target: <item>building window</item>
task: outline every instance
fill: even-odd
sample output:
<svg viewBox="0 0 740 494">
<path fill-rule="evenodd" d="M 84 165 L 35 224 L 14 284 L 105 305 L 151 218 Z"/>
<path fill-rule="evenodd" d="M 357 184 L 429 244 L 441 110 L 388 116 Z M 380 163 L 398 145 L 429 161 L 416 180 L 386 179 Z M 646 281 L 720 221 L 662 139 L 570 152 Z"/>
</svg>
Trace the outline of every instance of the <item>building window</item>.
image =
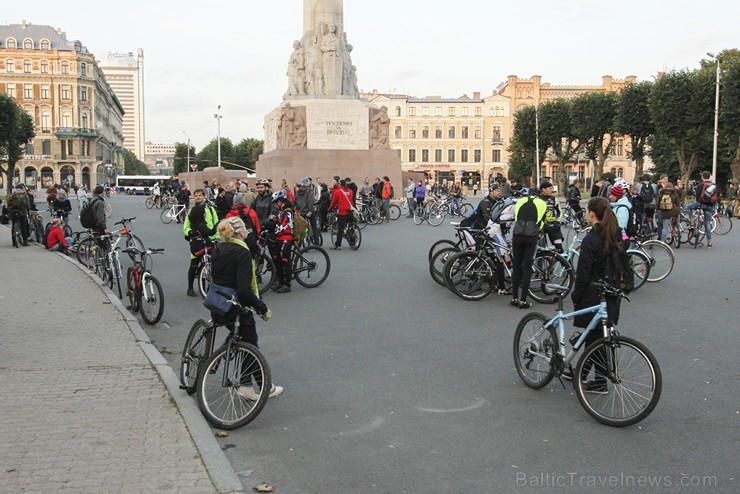
<svg viewBox="0 0 740 494">
<path fill-rule="evenodd" d="M 454 125 L 448 127 L 448 138 L 453 139 L 455 139 L 456 133 L 456 128 Z"/>
<path fill-rule="evenodd" d="M 476 126 L 474 130 L 474 137 L 477 139 L 481 139 L 482 137 L 482 129 L 480 126 Z"/>
<path fill-rule="evenodd" d="M 461 162 L 468 162 L 468 150 L 466 149 L 462 149 L 461 152 Z"/>
<path fill-rule="evenodd" d="M 435 126 L 435 139 L 441 139 L 442 137 L 442 126 Z"/>
<path fill-rule="evenodd" d="M 409 115 L 410 116 L 416 116 L 416 109 L 415 107 L 411 107 L 408 109 Z"/>
<path fill-rule="evenodd" d="M 31 73 L 32 69 L 32 64 L 31 60 L 24 60 L 23 65 L 24 73 Z"/>
<path fill-rule="evenodd" d="M 24 87 L 24 99 L 29 100 L 29 99 L 33 99 L 34 96 L 33 91 L 33 85 L 29 84 L 25 84 Z"/>
<path fill-rule="evenodd" d="M 497 162 L 501 162 L 501 150 L 499 149 L 496 149 L 492 150 L 492 162 L 499 163 Z"/>
<path fill-rule="evenodd" d="M 8 38 L 6 42 L 6 47 L 9 49 L 16 49 L 17 47 L 17 43 L 15 39 L 13 38 Z"/>
<path fill-rule="evenodd" d="M 482 116 L 482 111 L 481 107 L 475 107 L 474 112 L 475 110 L 475 116 L 478 117 Z"/>
<path fill-rule="evenodd" d="M 17 98 L 17 94 L 16 85 L 14 84 L 10 84 L 6 86 L 6 93 L 9 97 L 16 98 Z"/>
<path fill-rule="evenodd" d="M 468 139 L 469 137 L 469 127 L 467 126 L 462 126 L 461 133 L 461 138 L 464 139 Z"/>
<path fill-rule="evenodd" d="M 34 49 L 34 45 L 33 40 L 27 38 L 27 39 L 24 40 L 23 45 L 23 49 L 26 50 L 32 50 Z"/>
<path fill-rule="evenodd" d="M 423 149 L 422 152 L 422 162 L 429 162 L 429 149 Z"/>
<path fill-rule="evenodd" d="M 495 110 L 492 106 L 489 110 L 489 116 L 495 116 Z"/>
<path fill-rule="evenodd" d="M 463 107 L 462 109 L 461 107 L 461 115 L 464 117 L 468 116 L 468 109 L 467 107 Z"/>
<path fill-rule="evenodd" d="M 82 114 L 81 119 L 81 124 L 82 128 L 87 129 L 88 127 L 88 118 L 87 114 Z"/>
<path fill-rule="evenodd" d="M 558 179 L 559 167 L 557 166 L 552 166 L 551 171 L 552 177 L 552 181 L 557 183 Z"/>
<path fill-rule="evenodd" d="M 86 75 L 86 65 L 85 63 L 81 63 L 80 66 L 80 72 L 81 76 L 85 77 Z"/>
<path fill-rule="evenodd" d="M 63 85 L 61 88 L 61 99 L 64 100 L 70 100 L 71 98 L 71 90 L 69 85 Z"/>
<path fill-rule="evenodd" d="M 49 71 L 49 62 L 46 60 L 42 60 L 40 63 L 40 69 L 41 73 L 48 73 Z"/>
<path fill-rule="evenodd" d="M 448 110 L 448 116 L 453 117 L 455 116 L 455 107 L 449 107 Z"/>
<path fill-rule="evenodd" d="M 615 175 L 619 178 L 623 178 L 624 176 L 624 169 L 621 167 L 617 169 L 617 174 Z"/>
<path fill-rule="evenodd" d="M 63 113 L 62 116 L 62 127 L 68 128 L 71 127 L 71 114 L 69 113 Z"/>
<path fill-rule="evenodd" d="M 409 149 L 408 154 L 408 161 L 411 162 L 416 162 L 416 149 Z"/>
<path fill-rule="evenodd" d="M 585 177 L 585 166 L 579 166 L 578 177 L 579 181 L 582 183 L 584 183 Z"/>
<path fill-rule="evenodd" d="M 42 85 L 41 87 L 41 91 L 40 95 L 41 99 L 47 100 L 50 99 L 50 87 L 47 85 Z"/>
<path fill-rule="evenodd" d="M 617 142 L 617 155 L 621 156 L 622 155 L 623 155 L 624 146 L 623 145 L 623 139 L 619 139 Z"/>
<path fill-rule="evenodd" d="M 474 156 L 473 161 L 476 162 L 480 162 L 481 160 L 481 150 L 479 149 L 475 149 L 474 152 Z"/>
<path fill-rule="evenodd" d="M 423 126 L 422 129 L 422 139 L 429 139 L 429 126 Z"/>
<path fill-rule="evenodd" d="M 435 107 L 435 116 L 442 116 L 442 107 Z"/>
<path fill-rule="evenodd" d="M 65 61 L 64 60 L 61 64 L 61 73 L 64 74 L 68 74 L 69 72 L 69 62 Z"/>
<path fill-rule="evenodd" d="M 394 136 L 396 139 L 400 139 L 402 136 L 402 127 L 400 126 L 395 126 L 394 131 Z"/>
<path fill-rule="evenodd" d="M 409 130 L 409 139 L 415 139 L 416 137 L 416 128 L 414 127 L 410 127 Z"/>
<path fill-rule="evenodd" d="M 395 109 L 395 113 L 397 117 L 400 117 L 401 115 L 401 107 L 399 106 L 398 105 Z"/>
<path fill-rule="evenodd" d="M 492 130 L 492 141 L 495 142 L 502 142 L 501 131 L 501 127 L 493 127 Z"/>
<path fill-rule="evenodd" d="M 434 154 L 434 161 L 438 163 L 441 163 L 442 161 L 442 149 L 435 149 Z"/>
<path fill-rule="evenodd" d="M 50 50 L 50 44 L 49 40 L 45 39 L 43 39 L 42 41 L 41 39 L 40 46 L 41 50 Z"/>
<path fill-rule="evenodd" d="M 51 153 L 51 141 L 49 140 L 43 140 L 42 143 L 42 154 L 45 155 L 50 155 Z"/>
<path fill-rule="evenodd" d="M 448 149 L 448 162 L 453 163 L 455 162 L 455 149 Z"/>
<path fill-rule="evenodd" d="M 80 97 L 81 101 L 87 101 L 88 99 L 88 88 L 86 87 L 81 87 L 80 90 Z"/>
<path fill-rule="evenodd" d="M 429 108 L 427 107 L 422 107 L 422 116 L 428 116 L 429 114 Z"/>
<path fill-rule="evenodd" d="M 42 132 L 49 132 L 51 129 L 51 115 L 48 113 L 42 113 L 41 118 L 41 124 Z M 49 153 L 43 153 L 46 154 L 51 154 Z"/>
<path fill-rule="evenodd" d="M 6 72 L 9 73 L 14 73 L 15 71 L 15 61 L 11 59 L 12 60 L 6 60 Z"/>
</svg>

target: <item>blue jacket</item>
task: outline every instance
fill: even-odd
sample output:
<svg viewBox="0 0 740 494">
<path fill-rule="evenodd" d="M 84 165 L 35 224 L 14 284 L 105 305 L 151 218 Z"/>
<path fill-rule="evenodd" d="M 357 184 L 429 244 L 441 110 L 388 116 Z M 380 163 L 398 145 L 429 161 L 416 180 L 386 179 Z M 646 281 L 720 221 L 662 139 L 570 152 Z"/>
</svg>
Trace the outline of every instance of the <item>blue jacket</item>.
<svg viewBox="0 0 740 494">
<path fill-rule="evenodd" d="M 610 204 L 617 218 L 619 227 L 621 228 L 623 234 L 625 234 L 629 221 L 630 213 L 632 205 L 627 197 L 623 196 L 615 202 Z M 625 207 L 619 206 L 626 206 L 626 210 Z"/>
</svg>

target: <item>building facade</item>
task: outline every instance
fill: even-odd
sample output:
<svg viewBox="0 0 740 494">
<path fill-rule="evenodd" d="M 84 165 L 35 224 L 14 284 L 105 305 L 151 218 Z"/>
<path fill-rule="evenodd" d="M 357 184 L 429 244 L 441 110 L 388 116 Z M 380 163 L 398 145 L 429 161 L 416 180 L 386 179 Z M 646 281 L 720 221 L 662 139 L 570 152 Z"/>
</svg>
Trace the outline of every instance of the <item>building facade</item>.
<svg viewBox="0 0 740 494">
<path fill-rule="evenodd" d="M 145 148 L 145 159 L 143 160 L 146 165 L 153 174 L 163 175 L 172 174 L 174 169 L 174 160 L 176 149 L 175 144 L 169 144 L 153 143 L 147 140 Z"/>
<path fill-rule="evenodd" d="M 36 136 L 27 146 L 26 153 L 16 167 L 14 174 L 14 183 L 22 182 L 31 187 L 47 187 L 53 183 L 70 185 L 83 184 L 89 187 L 111 180 L 122 163 L 121 157 L 123 108 L 96 63 L 94 57 L 80 41 L 68 41 L 64 32 L 47 25 L 33 25 L 24 21 L 20 24 L 0 25 L 0 90 L 13 98 L 34 120 Z"/>
<path fill-rule="evenodd" d="M 143 162 L 146 154 L 144 101 L 144 58 L 143 49 L 139 48 L 136 57 L 133 52 L 123 53 L 110 53 L 104 58 L 98 62 L 105 75 L 107 82 L 113 90 L 121 103 L 125 111 L 123 122 L 124 147 L 136 155 Z"/>
</svg>

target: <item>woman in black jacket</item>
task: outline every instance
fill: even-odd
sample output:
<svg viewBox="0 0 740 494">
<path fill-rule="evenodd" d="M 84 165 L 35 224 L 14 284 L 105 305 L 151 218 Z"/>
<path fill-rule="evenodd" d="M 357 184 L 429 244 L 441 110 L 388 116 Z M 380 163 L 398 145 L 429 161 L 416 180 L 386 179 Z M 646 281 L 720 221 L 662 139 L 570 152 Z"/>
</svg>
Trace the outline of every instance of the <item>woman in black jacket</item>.
<svg viewBox="0 0 740 494">
<path fill-rule="evenodd" d="M 261 300 L 256 292 L 256 276 L 250 251 L 245 242 L 248 232 L 242 220 L 238 216 L 222 220 L 218 226 L 218 233 L 223 241 L 218 244 L 212 255 L 211 264 L 213 283 L 225 287 L 237 289 L 239 301 L 242 305 L 252 307 L 265 319 L 269 319 L 270 313 L 265 303 Z M 259 342 L 254 317 L 250 311 L 239 315 L 240 319 L 239 336 L 241 340 L 257 347 Z M 247 399 L 256 400 L 257 395 L 253 388 L 245 384 L 239 388 L 238 393 Z M 226 324 L 235 318 L 237 309 L 235 308 L 227 315 L 222 318 L 213 314 L 217 324 Z M 273 397 L 282 393 L 283 387 L 273 385 L 268 396 Z"/>
<path fill-rule="evenodd" d="M 328 187 L 326 183 L 321 183 L 320 200 L 320 231 L 324 232 L 328 231 L 328 212 L 329 206 L 331 202 L 331 195 L 329 191 Z"/>
</svg>

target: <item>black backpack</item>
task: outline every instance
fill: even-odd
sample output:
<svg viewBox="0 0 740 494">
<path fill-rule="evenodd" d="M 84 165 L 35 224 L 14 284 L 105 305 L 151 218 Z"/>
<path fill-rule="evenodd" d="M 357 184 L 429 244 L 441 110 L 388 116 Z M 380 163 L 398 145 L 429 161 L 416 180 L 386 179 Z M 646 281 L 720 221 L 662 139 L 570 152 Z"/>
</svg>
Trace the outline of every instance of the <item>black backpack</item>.
<svg viewBox="0 0 740 494">
<path fill-rule="evenodd" d="M 628 220 L 627 227 L 624 232 L 628 237 L 632 238 L 638 233 L 639 229 L 640 222 L 636 211 L 634 207 L 630 208 L 623 204 L 618 204 L 614 211 L 616 216 L 617 209 L 622 208 L 628 208 Z"/>
<path fill-rule="evenodd" d="M 96 220 L 95 215 L 93 209 L 93 204 L 98 201 L 103 201 L 99 197 L 95 197 L 84 205 L 80 212 L 80 223 L 83 228 L 94 228 L 96 225 Z"/>
<path fill-rule="evenodd" d="M 642 187 L 639 195 L 640 199 L 646 204 L 650 203 L 654 200 L 655 196 L 655 191 L 652 184 L 648 181 L 642 183 Z"/>
<path fill-rule="evenodd" d="M 613 248 L 606 259 L 604 271 L 606 281 L 613 286 L 622 290 L 625 294 L 629 294 L 634 288 L 634 274 L 629 257 L 622 246 L 618 244 L 617 248 Z"/>
</svg>

